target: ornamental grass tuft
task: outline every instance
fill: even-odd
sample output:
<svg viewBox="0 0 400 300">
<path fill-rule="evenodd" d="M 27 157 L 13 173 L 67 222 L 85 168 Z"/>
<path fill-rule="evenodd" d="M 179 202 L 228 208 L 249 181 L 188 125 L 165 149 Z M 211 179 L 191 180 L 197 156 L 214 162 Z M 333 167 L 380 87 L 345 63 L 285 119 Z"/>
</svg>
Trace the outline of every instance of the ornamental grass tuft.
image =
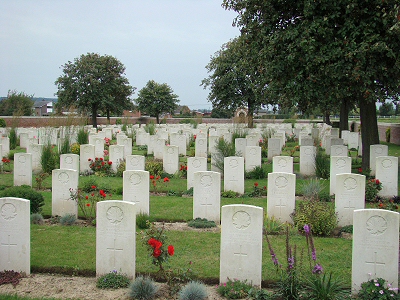
<svg viewBox="0 0 400 300">
<path fill-rule="evenodd" d="M 133 281 L 129 287 L 129 297 L 134 299 L 143 300 L 149 300 L 154 298 L 158 290 L 158 288 L 155 283 L 151 278 L 147 277 L 139 276 Z"/>
<path fill-rule="evenodd" d="M 182 300 L 202 300 L 208 297 L 206 286 L 200 282 L 192 281 L 183 287 L 181 291 L 179 293 L 179 299 Z"/>
</svg>

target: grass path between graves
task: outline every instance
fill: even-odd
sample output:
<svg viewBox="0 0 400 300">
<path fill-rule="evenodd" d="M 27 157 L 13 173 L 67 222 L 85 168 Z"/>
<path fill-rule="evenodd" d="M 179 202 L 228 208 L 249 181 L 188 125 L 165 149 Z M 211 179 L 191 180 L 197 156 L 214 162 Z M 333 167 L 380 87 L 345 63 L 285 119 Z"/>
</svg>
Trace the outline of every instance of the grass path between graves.
<svg viewBox="0 0 400 300">
<path fill-rule="evenodd" d="M 31 225 L 31 261 L 32 271 L 50 269 L 71 270 L 77 274 L 95 274 L 95 246 L 96 240 L 94 227 L 66 226 L 49 226 Z M 200 278 L 218 281 L 219 275 L 220 233 L 185 231 L 167 231 L 167 243 L 175 246 L 175 254 L 169 261 L 171 268 L 191 268 Z M 339 238 L 314 238 L 318 261 L 323 267 L 326 272 L 330 272 L 350 285 L 351 280 L 351 240 Z M 140 232 L 138 229 L 136 252 L 136 272 L 143 274 L 155 273 L 158 269 L 151 264 L 151 259 L 141 240 Z M 267 244 L 263 239 L 263 255 L 262 276 L 263 280 L 269 282 L 279 280 L 279 274 L 272 263 Z M 298 262 L 302 262 L 305 268 L 309 268 L 306 252 L 302 254 L 302 249 L 306 249 L 305 238 L 297 234 L 290 236 L 290 244 L 297 246 Z M 282 235 L 272 235 L 270 240 L 279 261 L 284 265 L 286 236 Z"/>
</svg>

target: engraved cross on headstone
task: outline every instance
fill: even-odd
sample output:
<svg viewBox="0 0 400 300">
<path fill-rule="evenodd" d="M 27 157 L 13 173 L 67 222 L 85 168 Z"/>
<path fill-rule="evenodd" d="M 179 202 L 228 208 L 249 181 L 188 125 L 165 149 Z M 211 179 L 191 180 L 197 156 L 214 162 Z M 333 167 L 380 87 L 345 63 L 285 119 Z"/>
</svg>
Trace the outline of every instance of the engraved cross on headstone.
<svg viewBox="0 0 400 300">
<path fill-rule="evenodd" d="M 355 209 L 354 200 L 350 198 L 348 200 L 349 205 L 348 203 L 348 206 L 345 206 L 343 207 L 344 209 L 353 210 Z"/>
<path fill-rule="evenodd" d="M 116 245 L 116 238 L 114 238 L 114 240 L 113 247 L 109 247 L 105 249 L 112 251 L 113 258 L 114 264 L 113 262 L 114 266 L 114 269 L 116 269 L 116 252 L 119 251 L 123 251 L 123 249 L 121 248 L 117 248 Z"/>
<path fill-rule="evenodd" d="M 17 247 L 17 244 L 12 244 L 10 241 L 10 235 L 8 235 L 8 239 L 7 243 L 1 243 L 2 248 L 3 246 L 9 248 L 7 249 L 8 257 L 8 263 L 11 263 L 11 247 Z"/>
<path fill-rule="evenodd" d="M 384 271 L 385 265 L 385 263 L 384 262 L 380 262 L 378 261 L 377 252 L 374 252 L 374 260 L 372 261 L 366 261 L 365 263 L 368 265 L 373 265 L 374 269 L 373 274 L 376 278 L 377 275 L 377 267 L 381 267 Z M 383 277 L 383 274 L 379 274 L 380 277 Z"/>
<path fill-rule="evenodd" d="M 246 257 L 249 255 L 244 251 L 242 249 L 242 245 L 239 246 L 239 251 L 236 251 L 234 252 L 234 256 L 237 256 L 239 259 L 239 271 L 242 271 L 243 259 L 241 258 Z"/>
<path fill-rule="evenodd" d="M 205 215 L 207 219 L 208 213 L 208 207 L 212 208 L 211 207 L 214 205 L 209 201 L 212 196 L 210 194 L 206 194 L 203 199 L 204 201 L 199 205 L 205 208 Z"/>
<path fill-rule="evenodd" d="M 284 199 L 280 198 L 279 199 L 279 204 L 276 204 L 275 207 L 279 207 L 279 216 L 282 216 L 282 207 L 286 207 L 286 204 L 283 204 L 282 201 Z"/>
</svg>

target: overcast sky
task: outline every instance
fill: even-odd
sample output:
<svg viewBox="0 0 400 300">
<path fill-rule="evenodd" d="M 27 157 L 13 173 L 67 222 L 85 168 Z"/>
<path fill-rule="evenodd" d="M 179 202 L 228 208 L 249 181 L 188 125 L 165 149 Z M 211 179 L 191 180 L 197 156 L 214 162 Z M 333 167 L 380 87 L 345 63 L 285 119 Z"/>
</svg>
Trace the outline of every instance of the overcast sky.
<svg viewBox="0 0 400 300">
<path fill-rule="evenodd" d="M 222 44 L 239 35 L 239 29 L 231 25 L 236 16 L 235 12 L 225 10 L 220 6 L 223 0 L 48 0 L 0 0 L 0 96 L 6 96 L 9 90 L 15 90 L 39 97 L 55 97 L 56 88 L 55 81 L 62 73 L 61 66 L 87 52 L 92 52 L 114 56 L 125 65 L 127 78 L 132 86 L 137 88 L 134 98 L 139 90 L 143 88 L 150 79 L 160 83 L 167 83 L 179 97 L 181 105 L 188 105 L 190 109 L 211 108 L 211 104 L 207 100 L 208 91 L 200 86 L 201 80 L 207 76 L 206 66 L 210 60 L 210 56 L 220 49 Z"/>
</svg>

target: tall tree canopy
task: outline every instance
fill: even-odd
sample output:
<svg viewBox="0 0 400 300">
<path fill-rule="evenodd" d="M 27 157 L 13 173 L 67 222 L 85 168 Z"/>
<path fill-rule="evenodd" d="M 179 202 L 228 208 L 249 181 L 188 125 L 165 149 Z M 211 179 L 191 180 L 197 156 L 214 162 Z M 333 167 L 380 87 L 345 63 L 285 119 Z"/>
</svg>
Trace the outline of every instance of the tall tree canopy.
<svg viewBox="0 0 400 300">
<path fill-rule="evenodd" d="M 108 55 L 101 55 L 94 53 L 89 53 L 74 59 L 74 63 L 70 61 L 62 66 L 63 71 L 63 75 L 56 80 L 58 101 L 57 105 L 63 107 L 74 107 L 83 113 L 91 113 L 93 126 L 97 127 L 97 113 L 100 111 L 106 112 L 108 117 L 110 112 L 115 113 L 121 113 L 123 109 L 130 109 L 132 104 L 129 97 L 133 94 L 134 90 L 129 84 L 128 80 L 125 76 L 125 67 L 120 61 L 113 57 Z"/>
<path fill-rule="evenodd" d="M 296 105 L 301 109 L 318 106 L 323 107 L 334 106 L 338 107 L 345 106 L 344 113 L 354 104 L 359 107 L 362 126 L 363 168 L 367 168 L 369 164 L 369 145 L 379 143 L 375 102 L 399 98 L 400 72 L 400 17 L 398 0 L 352 0 L 292 1 L 270 0 L 265 1 L 251 0 L 223 0 L 223 6 L 227 9 L 231 9 L 239 13 L 235 22 L 257 55 L 248 58 L 260 69 L 263 90 L 267 96 L 287 104 Z"/>
<path fill-rule="evenodd" d="M 173 93 L 173 91 L 169 85 L 165 83 L 161 84 L 154 81 L 155 80 L 151 80 L 138 92 L 138 96 L 135 100 L 137 105 L 137 109 L 143 113 L 151 116 L 152 117 L 156 117 L 157 123 L 159 125 L 159 118 L 162 113 L 173 113 L 176 108 L 178 107 L 177 103 L 179 103 L 178 96 Z"/>
<path fill-rule="evenodd" d="M 265 98 L 263 98 L 259 92 L 259 75 L 257 65 L 251 63 L 248 58 L 251 54 L 252 48 L 248 47 L 246 40 L 242 37 L 234 39 L 223 45 L 221 49 L 214 54 L 206 68 L 210 74 L 207 78 L 203 79 L 201 84 L 205 89 L 209 86 L 210 90 L 208 99 L 212 104 L 214 109 L 233 111 L 240 107 L 244 107 L 248 108 L 248 126 L 253 128 L 253 112 L 267 102 Z"/>
<path fill-rule="evenodd" d="M 31 116 L 33 113 L 33 108 L 34 102 L 31 95 L 28 95 L 23 92 L 18 92 L 14 90 L 12 91 L 8 91 L 7 98 L 3 99 L 0 103 L 0 115 L 5 116 Z"/>
</svg>

